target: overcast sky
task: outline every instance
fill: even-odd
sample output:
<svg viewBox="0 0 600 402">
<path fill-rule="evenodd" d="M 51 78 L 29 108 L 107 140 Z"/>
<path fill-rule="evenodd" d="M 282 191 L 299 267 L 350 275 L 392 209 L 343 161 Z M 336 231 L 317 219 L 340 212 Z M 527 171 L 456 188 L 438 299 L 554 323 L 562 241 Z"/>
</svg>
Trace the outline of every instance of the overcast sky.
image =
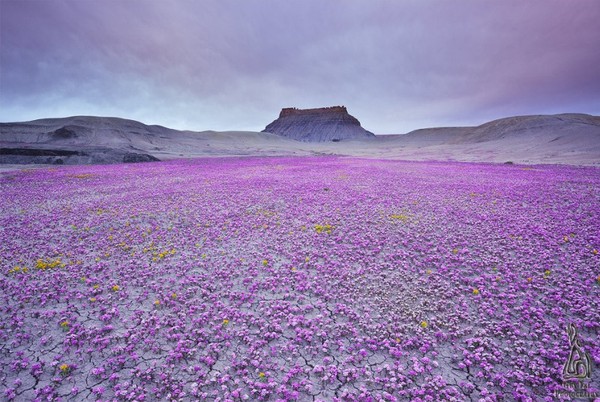
<svg viewBox="0 0 600 402">
<path fill-rule="evenodd" d="M 492 119 L 514 115 L 578 112 L 600 115 L 600 0 L 504 0 L 500 1 L 392 0 L 285 0 L 95 0 L 0 0 L 0 122 L 78 115 L 117 116 L 180 129 L 201 130 L 261 130 L 276 117 L 282 107 L 308 108 L 343 104 L 367 129 L 376 133 L 403 133 L 421 127 L 475 125 Z"/>
</svg>

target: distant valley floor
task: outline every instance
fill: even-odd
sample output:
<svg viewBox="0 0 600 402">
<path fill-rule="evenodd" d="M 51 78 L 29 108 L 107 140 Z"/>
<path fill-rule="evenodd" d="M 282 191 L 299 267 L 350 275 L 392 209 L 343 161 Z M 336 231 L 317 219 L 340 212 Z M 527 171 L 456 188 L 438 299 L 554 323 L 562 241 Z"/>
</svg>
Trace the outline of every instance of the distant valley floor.
<svg viewBox="0 0 600 402">
<path fill-rule="evenodd" d="M 139 162 L 207 157 L 250 156 L 307 156 L 330 155 L 417 161 L 448 161 L 532 164 L 560 164 L 600 166 L 600 117 L 580 114 L 564 114 L 545 116 L 523 116 L 500 119 L 475 127 L 453 127 L 424 129 L 401 135 L 380 135 L 369 138 L 328 142 L 302 142 L 265 132 L 231 131 L 225 132 L 205 131 L 199 132 L 174 130 L 159 126 L 150 126 L 136 121 L 114 118 L 82 116 L 56 119 L 46 119 L 20 123 L 0 123 L 0 170 L 6 170 L 8 165 L 38 164 L 45 165 L 101 164 Z"/>
</svg>

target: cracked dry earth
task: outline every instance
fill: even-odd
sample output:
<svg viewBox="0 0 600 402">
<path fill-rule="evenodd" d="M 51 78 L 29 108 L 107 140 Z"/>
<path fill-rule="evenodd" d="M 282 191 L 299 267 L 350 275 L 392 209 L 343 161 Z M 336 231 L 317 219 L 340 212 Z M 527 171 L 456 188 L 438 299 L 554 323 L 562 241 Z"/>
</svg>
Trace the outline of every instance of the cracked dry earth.
<svg viewBox="0 0 600 402">
<path fill-rule="evenodd" d="M 502 401 L 555 400 L 553 393 L 562 388 L 561 372 L 570 350 L 565 326 L 572 322 L 578 330 L 580 343 L 595 365 L 600 364 L 600 219 L 600 171 L 595 168 L 389 161 L 328 157 L 298 158 L 228 158 L 126 165 L 66 167 L 0 174 L 0 384 L 3 400 L 246 401 Z M 598 386 L 599 368 L 589 378 L 590 390 Z"/>
</svg>

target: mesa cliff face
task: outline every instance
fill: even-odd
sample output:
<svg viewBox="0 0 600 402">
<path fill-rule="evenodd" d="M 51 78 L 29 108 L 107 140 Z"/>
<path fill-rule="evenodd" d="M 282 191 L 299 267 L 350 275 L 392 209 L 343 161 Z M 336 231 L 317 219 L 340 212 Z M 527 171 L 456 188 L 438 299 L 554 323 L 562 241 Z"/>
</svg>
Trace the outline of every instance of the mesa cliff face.
<svg viewBox="0 0 600 402">
<path fill-rule="evenodd" d="M 322 142 L 339 141 L 353 139 L 375 138 L 374 134 L 364 129 L 356 118 L 347 113 L 347 109 L 343 106 L 334 106 L 332 107 L 309 109 L 286 108 L 282 109 L 278 119 L 269 124 L 263 131 L 271 133 L 299 141 L 308 142 Z"/>
</svg>

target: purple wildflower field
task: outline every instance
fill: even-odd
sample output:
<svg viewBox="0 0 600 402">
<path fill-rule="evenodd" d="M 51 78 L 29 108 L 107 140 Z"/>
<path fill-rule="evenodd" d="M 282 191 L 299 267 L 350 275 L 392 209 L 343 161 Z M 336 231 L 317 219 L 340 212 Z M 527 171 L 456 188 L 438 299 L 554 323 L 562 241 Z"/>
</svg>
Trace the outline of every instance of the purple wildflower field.
<svg viewBox="0 0 600 402">
<path fill-rule="evenodd" d="M 590 391 L 600 379 L 600 172 L 597 168 L 391 161 L 334 157 L 299 158 L 219 158 L 126 165 L 62 167 L 0 174 L 0 387 L 4 400 L 39 400 L 380 401 L 502 401 L 555 400 L 554 391 L 562 389 L 561 372 L 570 350 L 566 324 L 576 325 L 581 343 L 596 367 L 592 373 Z"/>
</svg>

